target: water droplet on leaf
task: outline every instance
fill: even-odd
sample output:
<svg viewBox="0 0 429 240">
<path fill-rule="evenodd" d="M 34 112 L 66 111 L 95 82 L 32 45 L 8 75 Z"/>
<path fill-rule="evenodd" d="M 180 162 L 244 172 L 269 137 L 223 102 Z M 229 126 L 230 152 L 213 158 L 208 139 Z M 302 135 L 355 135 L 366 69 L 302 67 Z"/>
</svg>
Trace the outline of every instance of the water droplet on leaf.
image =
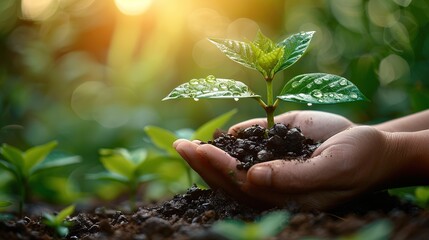
<svg viewBox="0 0 429 240">
<path fill-rule="evenodd" d="M 343 79 L 338 83 L 342 86 L 346 86 L 347 84 L 347 80 Z"/>
<path fill-rule="evenodd" d="M 297 81 L 293 81 L 295 82 L 292 82 L 292 88 L 295 88 L 299 86 L 300 84 L 301 83 Z"/>
<path fill-rule="evenodd" d="M 216 79 L 214 75 L 210 75 L 205 78 L 208 80 L 215 80 Z"/>
<path fill-rule="evenodd" d="M 357 94 L 353 92 L 351 92 L 350 95 L 350 97 L 354 99 L 358 98 Z"/>
<path fill-rule="evenodd" d="M 313 97 L 319 98 L 323 96 L 322 92 L 319 90 L 313 90 L 311 94 Z"/>
<path fill-rule="evenodd" d="M 312 106 L 312 103 L 307 103 L 307 106 Z"/>
</svg>

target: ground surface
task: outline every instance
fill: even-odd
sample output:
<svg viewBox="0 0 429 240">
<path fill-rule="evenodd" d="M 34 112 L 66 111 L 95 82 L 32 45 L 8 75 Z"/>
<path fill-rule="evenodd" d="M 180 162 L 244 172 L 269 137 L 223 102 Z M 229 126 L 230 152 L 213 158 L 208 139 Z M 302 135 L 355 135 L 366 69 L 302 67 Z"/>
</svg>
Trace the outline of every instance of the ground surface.
<svg viewBox="0 0 429 240">
<path fill-rule="evenodd" d="M 267 213 L 279 209 L 270 209 L 258 210 L 241 205 L 218 191 L 204 190 L 193 187 L 186 192 L 160 204 L 153 206 L 141 207 L 137 211 L 129 213 L 122 212 L 112 208 L 105 208 L 101 207 L 83 212 L 79 211 L 70 218 L 74 225 L 70 229 L 70 233 L 66 239 L 198 239 L 225 239 L 210 230 L 214 222 L 224 219 L 237 219 L 252 221 Z M 341 236 L 346 236 L 357 232 L 365 226 L 378 220 L 386 220 L 393 228 L 387 232 L 392 237 L 380 239 L 426 239 L 429 234 L 429 212 L 408 204 L 401 203 L 395 198 L 389 196 L 385 193 L 377 193 L 329 212 L 303 212 L 288 209 L 291 214 L 289 222 L 285 227 L 274 239 L 302 239 L 306 237 L 318 237 L 315 239 L 331 239 Z M 40 216 L 26 217 L 0 221 L 0 239 L 55 239 L 55 233 L 43 224 Z"/>
</svg>

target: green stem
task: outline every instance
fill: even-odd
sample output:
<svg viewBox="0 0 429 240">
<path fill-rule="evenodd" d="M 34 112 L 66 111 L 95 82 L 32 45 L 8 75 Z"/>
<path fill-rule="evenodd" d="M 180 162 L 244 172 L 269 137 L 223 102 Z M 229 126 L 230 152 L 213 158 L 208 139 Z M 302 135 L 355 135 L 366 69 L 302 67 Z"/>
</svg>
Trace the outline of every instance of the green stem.
<svg viewBox="0 0 429 240">
<path fill-rule="evenodd" d="M 271 128 L 274 124 L 274 112 L 277 105 L 278 104 L 274 104 L 273 89 L 272 82 L 272 78 L 266 78 L 267 97 L 267 102 L 266 107 L 264 107 L 265 112 L 266 110 L 267 122 L 267 128 Z"/>
</svg>

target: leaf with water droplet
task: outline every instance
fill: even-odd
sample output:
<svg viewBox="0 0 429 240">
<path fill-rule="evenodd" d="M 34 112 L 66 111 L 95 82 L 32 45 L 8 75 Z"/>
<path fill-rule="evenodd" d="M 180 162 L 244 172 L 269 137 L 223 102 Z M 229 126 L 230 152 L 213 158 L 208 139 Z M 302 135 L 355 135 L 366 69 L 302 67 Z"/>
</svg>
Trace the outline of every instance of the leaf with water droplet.
<svg viewBox="0 0 429 240">
<path fill-rule="evenodd" d="M 315 32 L 311 31 L 309 32 L 303 32 L 292 35 L 279 43 L 278 42 L 278 46 L 284 48 L 284 53 L 282 58 L 279 63 L 274 70 L 275 74 L 276 73 L 285 69 L 289 67 L 299 60 L 306 51 Z"/>
<path fill-rule="evenodd" d="M 340 76 L 323 73 L 311 73 L 297 76 L 290 80 L 283 88 L 278 98 L 285 101 L 302 103 L 325 104 L 331 104 L 343 102 L 350 102 L 368 100 L 352 82 Z"/>
<path fill-rule="evenodd" d="M 260 98 L 260 96 L 255 94 L 250 90 L 248 86 L 241 82 L 230 79 L 219 79 L 211 75 L 206 78 L 193 79 L 186 83 L 180 85 L 171 91 L 169 95 L 162 100 L 178 99 L 185 98 L 191 98 L 197 101 L 203 98 L 229 98 L 235 100 L 241 98 Z"/>
<path fill-rule="evenodd" d="M 233 40 L 225 39 L 209 39 L 210 43 L 211 42 L 222 52 L 229 58 L 234 61 L 240 64 L 252 69 L 257 70 L 256 63 L 256 57 L 254 52 L 250 44 L 245 42 Z"/>
</svg>

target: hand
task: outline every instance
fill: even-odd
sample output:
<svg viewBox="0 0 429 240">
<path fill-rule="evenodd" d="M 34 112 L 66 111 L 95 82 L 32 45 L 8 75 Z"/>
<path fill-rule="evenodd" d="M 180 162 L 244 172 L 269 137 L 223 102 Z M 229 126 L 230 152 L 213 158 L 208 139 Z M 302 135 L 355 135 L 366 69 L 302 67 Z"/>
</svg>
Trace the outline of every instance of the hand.
<svg viewBox="0 0 429 240">
<path fill-rule="evenodd" d="M 302 162 L 278 160 L 257 164 L 250 168 L 247 172 L 236 168 L 236 160 L 223 151 L 209 144 L 200 145 L 196 142 L 190 142 L 186 140 L 179 140 L 173 145 L 193 169 L 197 171 L 212 188 L 220 188 L 240 201 L 267 206 L 296 204 L 305 209 L 327 209 L 349 200 L 358 195 L 368 191 L 384 187 L 387 183 L 394 182 L 404 167 L 403 159 L 394 147 L 395 145 L 388 142 L 389 138 L 385 133 L 368 126 L 360 126 L 339 133 L 325 141 L 306 162 Z"/>
<path fill-rule="evenodd" d="M 274 118 L 275 123 L 279 123 L 288 124 L 292 127 L 299 127 L 302 131 L 303 134 L 307 137 L 317 141 L 323 141 L 329 138 L 337 133 L 356 125 L 350 121 L 342 116 L 330 113 L 318 111 L 290 111 Z M 258 119 L 253 119 L 234 125 L 230 128 L 228 132 L 234 135 L 240 130 L 251 126 L 257 124 L 261 126 L 266 127 L 267 125 L 266 118 L 256 118 Z"/>
</svg>

